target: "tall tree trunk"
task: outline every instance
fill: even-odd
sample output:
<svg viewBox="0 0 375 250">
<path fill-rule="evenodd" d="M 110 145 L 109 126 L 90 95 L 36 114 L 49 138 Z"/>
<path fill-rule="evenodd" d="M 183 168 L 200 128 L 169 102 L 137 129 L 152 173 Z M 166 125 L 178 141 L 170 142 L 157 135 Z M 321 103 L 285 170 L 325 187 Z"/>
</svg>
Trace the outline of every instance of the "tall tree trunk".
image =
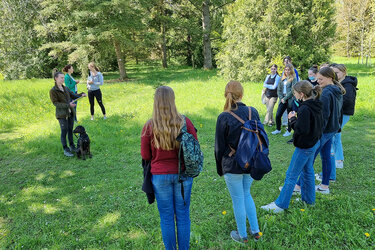
<svg viewBox="0 0 375 250">
<path fill-rule="evenodd" d="M 350 2 L 348 2 L 349 6 L 348 7 L 348 12 L 346 20 L 347 27 L 346 42 L 346 48 L 347 56 L 349 59 L 351 55 L 350 52 L 350 36 L 351 30 L 350 32 L 351 25 L 351 21 L 350 19 L 352 15 L 352 3 Z M 345 2 L 344 3 L 345 5 Z"/>
<path fill-rule="evenodd" d="M 115 49 L 117 59 L 119 70 L 120 76 L 120 80 L 124 80 L 128 77 L 127 76 L 125 68 L 125 61 L 123 51 L 122 53 L 120 42 L 116 39 L 113 40 L 113 41 Z"/>
<path fill-rule="evenodd" d="M 210 36 L 211 28 L 210 17 L 210 13 L 209 9 L 210 1 L 208 0 L 204 0 L 202 4 L 202 16 L 203 36 L 203 44 L 204 64 L 204 69 L 211 69 L 213 68 L 212 63 L 212 58 L 211 43 Z"/>
<path fill-rule="evenodd" d="M 187 50 L 186 59 L 187 65 L 192 66 L 193 66 L 194 63 L 192 59 L 192 55 L 191 42 L 191 37 L 189 33 L 187 36 Z"/>
<path fill-rule="evenodd" d="M 163 68 L 167 68 L 168 67 L 167 62 L 167 56 L 166 43 L 165 30 L 165 26 L 163 22 L 161 25 L 162 41 L 161 47 L 162 55 L 162 64 Z"/>
</svg>

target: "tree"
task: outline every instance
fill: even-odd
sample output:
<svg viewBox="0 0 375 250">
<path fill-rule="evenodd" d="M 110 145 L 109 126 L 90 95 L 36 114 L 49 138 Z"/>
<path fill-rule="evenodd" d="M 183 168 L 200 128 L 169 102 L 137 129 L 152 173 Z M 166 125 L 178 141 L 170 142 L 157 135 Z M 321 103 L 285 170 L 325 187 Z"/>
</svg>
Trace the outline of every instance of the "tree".
<svg viewBox="0 0 375 250">
<path fill-rule="evenodd" d="M 330 53 L 330 47 L 334 40 L 335 30 L 333 0 L 304 1 L 292 0 L 264 0 L 260 1 L 250 0 L 240 0 L 229 6 L 224 19 L 224 28 L 223 35 L 224 41 L 218 56 L 218 65 L 220 69 L 220 73 L 228 79 L 249 80 L 258 80 L 263 79 L 267 71 L 269 64 L 283 56 L 289 55 L 293 58 L 293 62 L 304 75 L 307 69 L 313 64 L 319 63 L 328 60 Z"/>
</svg>

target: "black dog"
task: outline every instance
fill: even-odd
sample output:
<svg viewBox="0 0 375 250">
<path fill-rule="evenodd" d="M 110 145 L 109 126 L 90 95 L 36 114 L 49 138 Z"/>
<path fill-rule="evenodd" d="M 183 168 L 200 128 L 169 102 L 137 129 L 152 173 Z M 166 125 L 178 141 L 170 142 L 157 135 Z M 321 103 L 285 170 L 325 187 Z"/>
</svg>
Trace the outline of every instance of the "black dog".
<svg viewBox="0 0 375 250">
<path fill-rule="evenodd" d="M 89 137 L 86 132 L 84 127 L 82 126 L 78 126 L 74 129 L 73 133 L 79 133 L 79 135 L 77 143 L 77 149 L 76 154 L 77 152 L 77 156 L 79 159 L 82 155 L 83 160 L 85 160 L 87 155 L 91 158 L 92 156 L 90 150 L 90 141 Z"/>
</svg>

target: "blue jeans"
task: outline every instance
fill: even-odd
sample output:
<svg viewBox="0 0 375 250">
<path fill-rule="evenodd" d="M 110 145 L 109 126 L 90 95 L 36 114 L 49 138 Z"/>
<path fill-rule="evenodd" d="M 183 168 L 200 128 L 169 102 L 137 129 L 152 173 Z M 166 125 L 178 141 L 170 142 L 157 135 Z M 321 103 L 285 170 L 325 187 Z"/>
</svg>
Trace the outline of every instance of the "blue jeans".
<svg viewBox="0 0 375 250">
<path fill-rule="evenodd" d="M 322 184 L 327 185 L 329 185 L 329 181 L 331 172 L 333 168 L 331 167 L 336 165 L 335 164 L 335 160 L 334 155 L 331 154 L 331 151 L 332 139 L 336 132 L 331 132 L 333 133 L 327 133 L 323 134 L 320 140 L 320 146 L 315 153 L 314 160 L 314 162 L 319 152 L 321 157 L 322 163 L 322 176 L 323 174 Z M 301 186 L 301 178 L 297 181 L 297 185 Z"/>
<path fill-rule="evenodd" d="M 233 208 L 236 221 L 237 227 L 239 234 L 242 238 L 247 238 L 246 223 L 246 215 L 249 221 L 252 234 L 258 233 L 259 231 L 258 221 L 257 218 L 255 204 L 252 197 L 250 193 L 250 188 L 253 180 L 249 174 L 237 174 L 226 173 L 224 176 L 225 181 L 232 199 Z"/>
<path fill-rule="evenodd" d="M 176 244 L 176 239 L 175 228 L 177 224 L 177 237 L 179 249 L 189 249 L 190 233 L 190 211 L 189 211 L 191 191 L 193 182 L 193 178 L 189 177 L 183 178 L 184 196 L 184 201 L 181 194 L 181 184 L 178 180 L 178 174 L 166 174 L 164 175 L 152 175 L 152 182 L 160 216 L 160 222 L 163 241 L 166 249 L 177 249 Z"/>
<path fill-rule="evenodd" d="M 335 156 L 335 160 L 344 160 L 343 149 L 341 139 L 341 132 L 340 133 L 336 133 L 333 139 L 332 150 L 334 152 Z M 349 121 L 350 117 L 349 115 L 343 115 L 343 119 L 341 127 L 341 130 L 342 130 L 345 124 Z"/>
<path fill-rule="evenodd" d="M 337 132 L 334 132 L 330 133 L 324 133 L 321 138 L 320 141 L 320 148 L 317 152 L 316 151 L 315 158 L 319 152 L 321 157 L 322 163 L 322 184 L 327 185 L 329 185 L 329 181 L 332 169 L 335 171 L 335 159 L 333 154 L 331 154 L 331 149 L 332 145 L 333 137 L 336 133 Z"/>
<path fill-rule="evenodd" d="M 301 186 L 301 192 L 302 200 L 309 204 L 315 204 L 315 180 L 313 164 L 314 164 L 314 157 L 316 152 L 320 145 L 319 140 L 312 148 L 303 149 L 296 147 L 286 174 L 284 185 L 281 191 L 279 196 L 275 202 L 277 206 L 286 209 L 290 206 L 289 205 L 295 185 L 297 182 L 298 176 L 301 175 L 300 177 L 302 185 Z"/>
</svg>

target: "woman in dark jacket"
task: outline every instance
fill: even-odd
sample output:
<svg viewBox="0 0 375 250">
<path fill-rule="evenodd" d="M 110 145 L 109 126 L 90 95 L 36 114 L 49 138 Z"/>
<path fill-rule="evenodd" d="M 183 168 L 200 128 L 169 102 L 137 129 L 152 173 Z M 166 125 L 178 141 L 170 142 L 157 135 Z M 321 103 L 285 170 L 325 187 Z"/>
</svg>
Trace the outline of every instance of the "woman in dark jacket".
<svg viewBox="0 0 375 250">
<path fill-rule="evenodd" d="M 302 192 L 301 191 L 302 200 L 308 204 L 315 204 L 315 183 L 313 163 L 315 154 L 320 145 L 319 141 L 322 135 L 323 117 L 322 108 L 322 104 L 319 100 L 322 89 L 318 86 L 314 86 L 306 80 L 298 82 L 294 87 L 293 85 L 294 95 L 298 100 L 303 100 L 298 110 L 298 119 L 295 112 L 291 112 L 288 116 L 290 124 L 294 131 L 293 142 L 296 147 L 286 174 L 284 185 L 281 190 L 280 194 L 276 201 L 261 207 L 262 209 L 276 213 L 281 212 L 289 207 L 289 204 L 299 175 L 301 174 Z"/>
<path fill-rule="evenodd" d="M 56 109 L 56 117 L 59 122 L 61 130 L 61 141 L 63 148 L 65 156 L 72 157 L 76 149 L 73 139 L 73 128 L 75 113 L 74 107 L 77 106 L 71 100 L 75 99 L 81 96 L 86 96 L 86 93 L 75 94 L 63 85 L 64 81 L 64 74 L 60 72 L 54 73 L 55 86 L 49 91 L 51 101 L 55 105 Z M 66 135 L 68 135 L 69 145 L 70 143 L 70 150 L 67 146 Z"/>
<path fill-rule="evenodd" d="M 320 69 L 317 75 L 318 83 L 323 89 L 320 99 L 323 104 L 323 134 L 320 140 L 320 147 L 315 154 L 315 159 L 318 153 L 320 153 L 322 164 L 322 176 L 320 179 L 318 174 L 316 179 L 321 180 L 321 184 L 316 186 L 316 191 L 325 194 L 330 194 L 329 184 L 332 167 L 335 167 L 335 161 L 334 157 L 331 153 L 331 149 L 333 137 L 336 134 L 340 127 L 340 122 L 343 99 L 343 95 L 345 94 L 345 90 L 337 80 L 335 72 L 329 67 L 325 67 Z M 300 189 L 300 179 L 295 189 Z"/>
<path fill-rule="evenodd" d="M 232 199 L 233 207 L 237 226 L 237 230 L 231 232 L 232 239 L 238 242 L 243 243 L 248 241 L 246 226 L 246 216 L 249 220 L 250 226 L 254 240 L 260 239 L 258 222 L 256 212 L 255 204 L 250 193 L 250 188 L 253 181 L 249 173 L 242 170 L 235 160 L 232 150 L 236 150 L 241 133 L 241 128 L 242 124 L 228 112 L 231 111 L 245 121 L 249 119 L 249 108 L 241 102 L 243 95 L 243 87 L 239 82 L 231 81 L 226 85 L 225 91 L 225 95 L 226 100 L 224 108 L 224 112 L 219 115 L 216 126 L 215 143 L 215 154 L 217 173 L 221 176 L 223 175 Z M 259 120 L 259 116 L 257 110 L 251 106 L 251 119 Z"/>
<path fill-rule="evenodd" d="M 347 71 L 345 65 L 341 64 L 332 64 L 331 67 L 336 74 L 338 78 L 338 80 L 346 90 L 346 94 L 343 97 L 343 105 L 342 109 L 343 115 L 341 129 L 342 130 L 345 125 L 349 120 L 350 116 L 354 115 L 356 97 L 357 85 L 357 78 L 352 76 L 347 76 Z M 336 168 L 343 168 L 343 163 L 344 159 L 343 150 L 341 139 L 341 131 L 334 136 L 333 143 L 333 151 L 335 152 Z M 331 179 L 335 179 L 337 177 L 331 175 Z"/>
</svg>

